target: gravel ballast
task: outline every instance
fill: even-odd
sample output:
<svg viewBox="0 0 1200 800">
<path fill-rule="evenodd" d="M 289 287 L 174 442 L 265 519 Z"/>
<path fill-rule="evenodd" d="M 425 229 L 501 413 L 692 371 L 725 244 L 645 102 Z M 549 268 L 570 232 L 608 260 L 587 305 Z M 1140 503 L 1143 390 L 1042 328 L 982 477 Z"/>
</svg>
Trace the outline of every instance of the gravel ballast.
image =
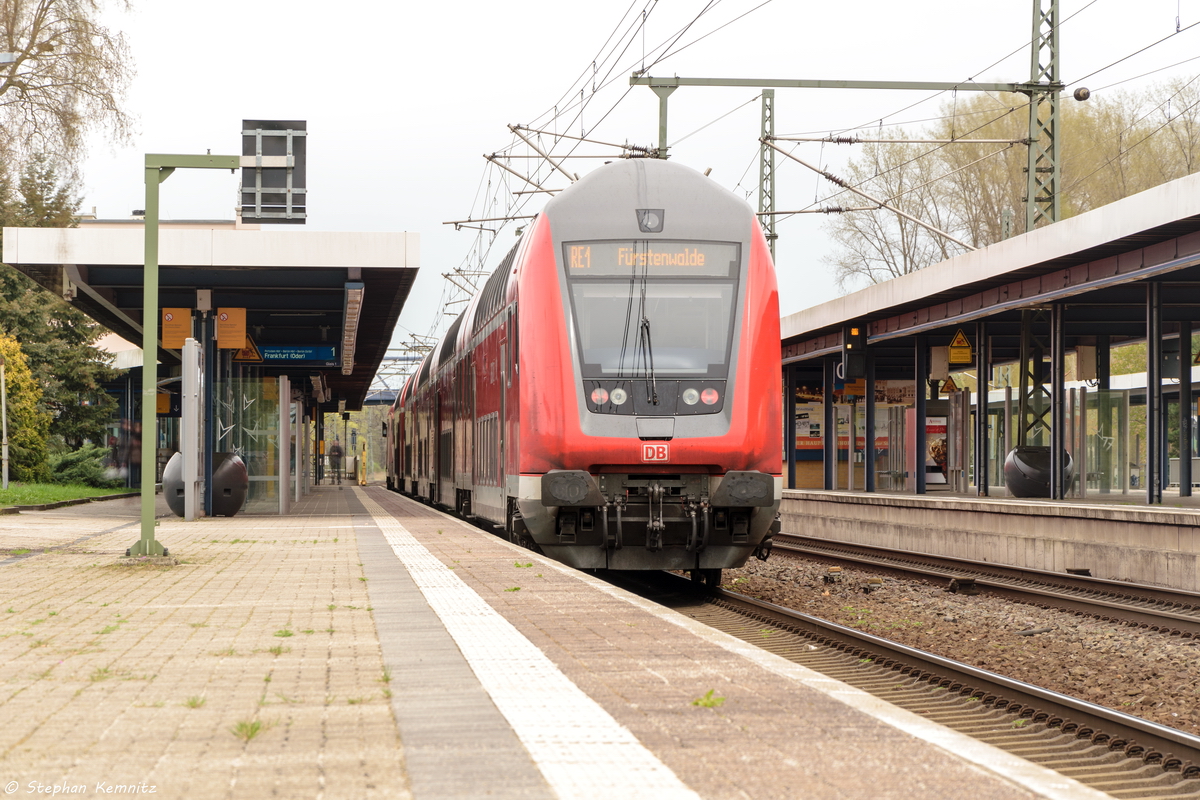
<svg viewBox="0 0 1200 800">
<path fill-rule="evenodd" d="M 766 562 L 752 560 L 744 568 L 724 571 L 722 584 L 724 588 L 939 655 L 1200 736 L 1200 640 L 1174 637 L 1058 610 L 1044 609 L 983 594 L 970 596 L 948 592 L 946 582 L 898 578 L 852 567 L 842 567 L 839 580 L 828 581 L 830 564 L 776 553 Z M 865 592 L 873 578 L 876 588 Z"/>
</svg>

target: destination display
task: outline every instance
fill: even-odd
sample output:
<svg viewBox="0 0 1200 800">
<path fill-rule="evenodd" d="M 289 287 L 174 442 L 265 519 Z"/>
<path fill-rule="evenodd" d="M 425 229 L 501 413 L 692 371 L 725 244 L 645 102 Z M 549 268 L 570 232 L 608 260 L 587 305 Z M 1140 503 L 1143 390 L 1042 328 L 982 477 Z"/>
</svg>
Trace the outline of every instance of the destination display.
<svg viewBox="0 0 1200 800">
<path fill-rule="evenodd" d="M 324 366 L 339 366 L 337 347 L 332 345 L 259 345 L 258 349 L 263 362 L 284 362 L 293 363 L 320 364 Z"/>
<path fill-rule="evenodd" d="M 573 277 L 639 276 L 662 277 L 728 277 L 736 273 L 740 255 L 740 245 L 735 243 L 692 241 L 624 241 L 570 242 L 564 244 L 564 256 L 568 274 Z"/>
</svg>

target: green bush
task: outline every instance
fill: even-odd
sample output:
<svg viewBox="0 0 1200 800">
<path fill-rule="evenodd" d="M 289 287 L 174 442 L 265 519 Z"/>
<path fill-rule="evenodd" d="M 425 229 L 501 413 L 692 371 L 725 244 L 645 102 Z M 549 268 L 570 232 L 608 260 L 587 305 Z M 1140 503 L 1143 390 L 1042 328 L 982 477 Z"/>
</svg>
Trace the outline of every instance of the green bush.
<svg viewBox="0 0 1200 800">
<path fill-rule="evenodd" d="M 107 448 L 97 445 L 85 445 L 82 449 L 51 456 L 51 481 L 60 484 L 80 484 L 101 488 L 114 488 L 122 485 L 122 481 L 110 478 L 104 462 L 111 456 Z"/>
</svg>

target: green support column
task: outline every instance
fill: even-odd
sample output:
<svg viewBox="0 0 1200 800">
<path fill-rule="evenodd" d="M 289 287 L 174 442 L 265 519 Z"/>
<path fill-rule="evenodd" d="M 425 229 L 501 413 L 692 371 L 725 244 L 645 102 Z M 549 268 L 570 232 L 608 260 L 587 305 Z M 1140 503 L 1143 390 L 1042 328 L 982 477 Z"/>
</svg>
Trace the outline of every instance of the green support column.
<svg viewBox="0 0 1200 800">
<path fill-rule="evenodd" d="M 145 164 L 145 198 L 143 304 L 143 355 L 141 455 L 141 537 L 126 551 L 129 556 L 167 556 L 167 550 L 155 539 L 155 506 L 157 425 L 156 406 L 157 384 L 157 356 L 159 347 L 158 320 L 160 310 L 158 301 L 159 285 L 158 243 L 159 223 L 159 184 L 172 174 L 176 168 L 218 168 L 234 170 L 240 166 L 240 156 L 158 155 L 147 154 Z"/>
<path fill-rule="evenodd" d="M 154 536 L 155 516 L 156 455 L 158 318 L 158 297 L 159 275 L 158 252 L 159 185 L 173 170 L 165 170 L 147 165 L 145 172 L 145 215 L 142 341 L 143 354 L 141 404 L 141 538 L 126 551 L 129 556 L 162 556 L 167 552 Z"/>
</svg>

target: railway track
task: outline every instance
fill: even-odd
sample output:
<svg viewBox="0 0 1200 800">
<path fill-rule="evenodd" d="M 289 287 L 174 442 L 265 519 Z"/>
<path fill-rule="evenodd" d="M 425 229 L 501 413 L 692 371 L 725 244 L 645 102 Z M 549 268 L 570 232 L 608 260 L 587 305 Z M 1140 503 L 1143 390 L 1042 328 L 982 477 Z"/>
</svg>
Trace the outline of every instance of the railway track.
<svg viewBox="0 0 1200 800">
<path fill-rule="evenodd" d="M 832 561 L 872 567 L 903 575 L 952 581 L 956 590 L 982 590 L 1021 602 L 1056 608 L 1185 638 L 1200 638 L 1200 594 L 1081 575 L 1012 568 L 958 559 L 782 534 L 775 537 L 774 552 L 801 555 Z"/>
<path fill-rule="evenodd" d="M 1200 737 L 1089 703 L 801 613 L 724 590 L 704 591 L 682 577 L 668 574 L 620 573 L 609 576 L 615 583 L 695 619 L 804 666 L 868 692 L 888 702 L 1118 797 L 1157 798 L 1200 797 Z"/>
</svg>

